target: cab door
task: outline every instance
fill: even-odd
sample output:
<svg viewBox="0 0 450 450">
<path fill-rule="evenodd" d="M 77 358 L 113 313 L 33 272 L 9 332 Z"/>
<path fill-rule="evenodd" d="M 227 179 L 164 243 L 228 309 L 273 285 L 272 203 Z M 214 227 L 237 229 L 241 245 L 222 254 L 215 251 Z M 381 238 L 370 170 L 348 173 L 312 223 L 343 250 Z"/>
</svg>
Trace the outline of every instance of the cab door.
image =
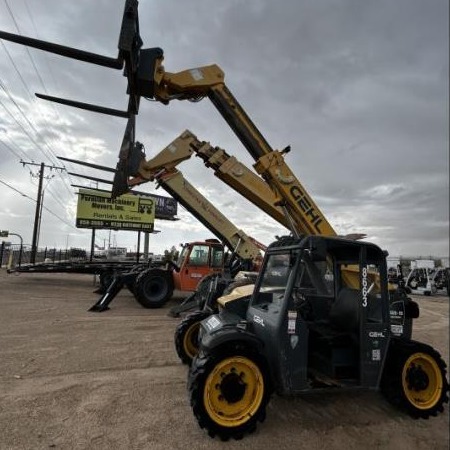
<svg viewBox="0 0 450 450">
<path fill-rule="evenodd" d="M 184 263 L 179 272 L 180 289 L 186 291 L 194 291 L 202 278 L 210 273 L 223 272 L 223 256 L 224 254 L 222 246 L 213 246 L 202 243 L 200 244 L 193 244 L 187 257 L 185 258 Z"/>
<path fill-rule="evenodd" d="M 360 270 L 360 290 L 361 294 L 360 305 L 361 314 L 360 331 L 360 363 L 361 385 L 365 387 L 372 388 L 378 387 L 390 337 L 387 282 L 387 270 L 381 256 L 377 255 L 371 248 L 362 247 L 361 251 Z"/>
</svg>

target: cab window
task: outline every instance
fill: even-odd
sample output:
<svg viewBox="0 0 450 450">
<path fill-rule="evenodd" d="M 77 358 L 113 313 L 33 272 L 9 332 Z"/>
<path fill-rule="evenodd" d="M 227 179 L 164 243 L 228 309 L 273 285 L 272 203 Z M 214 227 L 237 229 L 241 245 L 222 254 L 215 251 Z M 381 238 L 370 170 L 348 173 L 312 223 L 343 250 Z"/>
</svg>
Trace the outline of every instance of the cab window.
<svg viewBox="0 0 450 450">
<path fill-rule="evenodd" d="M 208 262 L 209 246 L 196 244 L 192 248 L 189 259 L 189 264 L 195 266 L 207 266 Z"/>
<path fill-rule="evenodd" d="M 295 287 L 306 292 L 309 295 L 330 296 L 334 296 L 334 276 L 330 264 L 326 261 L 313 262 L 306 259 L 301 262 L 301 267 L 298 273 L 298 276 Z"/>
<path fill-rule="evenodd" d="M 292 271 L 295 260 L 293 256 L 289 253 L 285 253 L 281 254 L 273 254 L 268 256 L 261 271 L 262 275 L 261 281 L 259 285 L 258 291 L 254 297 L 253 305 L 258 307 L 267 307 L 267 305 L 273 303 L 279 305 L 282 303 L 288 282 L 289 277 Z"/>
<path fill-rule="evenodd" d="M 211 258 L 211 267 L 215 268 L 219 268 L 223 266 L 224 252 L 222 248 L 220 247 L 212 247 L 211 250 L 212 257 Z"/>
</svg>

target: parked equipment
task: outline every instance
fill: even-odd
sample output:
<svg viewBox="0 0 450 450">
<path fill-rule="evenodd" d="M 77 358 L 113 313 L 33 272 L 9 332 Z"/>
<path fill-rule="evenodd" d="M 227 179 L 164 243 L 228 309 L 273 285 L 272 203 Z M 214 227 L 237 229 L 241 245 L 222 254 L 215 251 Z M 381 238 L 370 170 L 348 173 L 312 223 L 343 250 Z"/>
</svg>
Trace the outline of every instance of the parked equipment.
<svg viewBox="0 0 450 450">
<path fill-rule="evenodd" d="M 411 269 L 405 280 L 405 285 L 410 289 L 412 294 L 422 294 L 428 296 L 436 293 L 436 287 L 433 279 L 434 267 L 435 265 L 433 260 L 415 260 L 411 262 Z"/>
<path fill-rule="evenodd" d="M 178 261 L 156 269 L 151 267 L 143 271 L 117 272 L 110 286 L 104 294 L 90 310 L 100 312 L 106 310 L 110 303 L 125 285 L 132 285 L 132 291 L 140 304 L 147 308 L 158 308 L 165 304 L 172 296 L 174 289 L 185 291 L 194 291 L 202 278 L 209 274 L 223 274 L 226 267 L 230 278 L 234 277 L 240 270 L 250 271 L 254 269 L 255 262 L 265 247 L 239 229 L 192 185 L 185 179 L 181 172 L 172 166 L 161 166 L 159 162 L 152 178 L 209 229 L 220 241 L 214 239 L 203 242 L 190 243 L 183 248 Z M 173 312 L 187 310 L 194 305 L 185 303 L 178 308 L 174 308 Z M 231 252 L 230 257 L 225 261 L 224 243 Z M 157 160 L 164 151 L 155 157 Z"/>
<path fill-rule="evenodd" d="M 414 417 L 427 418 L 441 412 L 448 399 L 448 383 L 446 377 L 446 366 L 439 353 L 430 346 L 411 339 L 412 321 L 419 313 L 418 306 L 401 291 L 390 296 L 387 287 L 387 274 L 384 251 L 373 244 L 329 237 L 312 236 L 279 241 L 270 246 L 253 293 L 245 299 L 229 302 L 225 296 L 220 299 L 221 312 L 203 321 L 199 332 L 201 340 L 199 355 L 192 362 L 189 377 L 189 389 L 191 405 L 200 426 L 208 431 L 210 436 L 219 435 L 222 439 L 239 438 L 255 429 L 258 422 L 264 420 L 266 407 L 272 394 L 289 395 L 321 389 L 352 388 L 380 389 L 388 400 Z M 350 287 L 345 281 L 343 270 L 347 264 L 359 266 L 360 286 Z M 284 258 L 288 263 L 287 270 L 275 277 L 271 269 L 275 258 Z"/>
<path fill-rule="evenodd" d="M 318 389 L 355 388 L 380 389 L 390 401 L 416 417 L 428 418 L 442 412 L 449 397 L 445 363 L 439 353 L 430 346 L 411 339 L 412 319 L 419 316 L 419 308 L 402 289 L 388 292 L 386 253 L 374 244 L 338 237 L 315 203 L 286 164 L 284 158 L 290 147 L 281 151 L 273 150 L 225 85 L 223 71 L 215 65 L 173 73 L 166 72 L 163 63 L 163 51 L 158 48 L 140 50 L 142 40 L 139 35 L 137 0 L 126 0 L 118 57 L 114 59 L 36 41 L 0 32 L 1 37 L 98 64 L 119 69 L 125 65 L 130 97 L 128 109 L 122 116 L 129 117 L 113 187 L 113 196 L 119 195 L 129 189 L 129 177 L 137 177 L 137 170 L 130 158 L 134 140 L 134 119 L 141 95 L 166 104 L 175 99 L 196 101 L 208 96 L 255 160 L 255 169 L 273 190 L 278 204 L 285 212 L 293 237 L 277 241 L 268 249 L 253 294 L 227 303 L 225 297 L 218 299 L 222 309 L 201 322 L 199 351 L 190 368 L 188 384 L 192 409 L 199 424 L 211 436 L 239 438 L 255 429 L 258 422 L 264 420 L 266 407 L 273 392 L 289 395 Z M 64 100 L 66 104 L 116 115 L 118 111 Z M 273 270 L 281 261 L 284 270 Z"/>
<path fill-rule="evenodd" d="M 158 308 L 165 304 L 172 296 L 174 289 L 183 289 L 187 291 L 194 291 L 199 280 L 205 275 L 222 271 L 224 263 L 224 245 L 215 239 L 188 243 L 184 245 L 180 257 L 176 263 L 170 262 L 160 266 L 133 267 L 129 270 L 118 270 L 111 274 L 106 289 L 98 301 L 91 307 L 89 311 L 102 312 L 108 309 L 111 302 L 124 287 L 128 287 L 140 304 L 146 308 Z"/>
<path fill-rule="evenodd" d="M 446 295 L 450 295 L 450 268 L 439 267 L 434 270 L 432 274 L 432 282 L 436 288 L 436 292 Z"/>
</svg>

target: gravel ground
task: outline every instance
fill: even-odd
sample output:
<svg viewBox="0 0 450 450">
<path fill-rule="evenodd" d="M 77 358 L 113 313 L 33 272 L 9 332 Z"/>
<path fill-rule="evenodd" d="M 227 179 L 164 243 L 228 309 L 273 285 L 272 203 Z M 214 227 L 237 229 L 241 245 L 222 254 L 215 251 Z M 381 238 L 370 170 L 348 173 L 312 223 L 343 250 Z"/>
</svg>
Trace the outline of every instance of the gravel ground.
<svg viewBox="0 0 450 450">
<path fill-rule="evenodd" d="M 240 449 L 378 449 L 449 449 L 449 419 L 448 406 L 444 414 L 426 421 L 413 420 L 395 409 L 378 394 L 371 392 L 335 392 L 331 394 L 314 394 L 293 399 L 274 397 L 268 407 L 266 420 L 255 433 L 240 441 L 223 442 L 211 439 L 198 426 L 189 406 L 186 385 L 187 369 L 178 360 L 173 343 L 173 333 L 178 320 L 167 316 L 168 309 L 180 300 L 174 299 L 164 308 L 156 310 L 144 310 L 125 289 L 111 304 L 111 309 L 103 313 L 88 313 L 88 309 L 99 298 L 94 292 L 93 277 L 88 275 L 44 274 L 8 275 L 0 269 L 0 449 L 165 449 L 221 449 L 226 447 Z M 442 296 L 415 298 L 421 306 L 421 317 L 415 321 L 414 338 L 432 344 L 449 362 L 449 298 Z"/>
</svg>

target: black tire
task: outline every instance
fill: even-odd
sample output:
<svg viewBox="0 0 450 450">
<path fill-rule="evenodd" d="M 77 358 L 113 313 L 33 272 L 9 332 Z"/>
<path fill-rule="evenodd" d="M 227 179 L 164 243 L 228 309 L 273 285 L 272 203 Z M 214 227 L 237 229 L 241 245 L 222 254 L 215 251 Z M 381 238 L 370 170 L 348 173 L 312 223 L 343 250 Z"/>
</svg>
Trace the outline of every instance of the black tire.
<svg viewBox="0 0 450 450">
<path fill-rule="evenodd" d="M 430 346 L 414 341 L 393 340 L 389 350 L 380 388 L 387 400 L 413 417 L 426 419 L 444 411 L 444 404 L 448 402 L 448 394 L 449 386 L 446 377 L 446 365 L 439 353 Z"/>
<path fill-rule="evenodd" d="M 255 352 L 242 349 L 238 351 L 219 351 L 201 358 L 195 357 L 190 368 L 188 384 L 191 407 L 200 427 L 206 429 L 210 437 L 218 436 L 223 440 L 228 440 L 229 438 L 240 439 L 246 434 L 255 431 L 258 422 L 263 422 L 266 415 L 265 411 L 272 392 L 267 366 L 261 356 Z"/>
<path fill-rule="evenodd" d="M 136 299 L 144 308 L 158 308 L 164 305 L 172 296 L 174 287 L 173 284 L 172 272 L 167 270 L 151 268 L 140 273 L 136 279 L 133 291 Z"/>
<path fill-rule="evenodd" d="M 130 292 L 134 295 L 135 295 L 135 288 L 137 279 L 140 273 L 145 270 L 147 270 L 150 268 L 145 269 L 138 265 L 137 266 L 133 266 L 129 273 L 134 273 L 134 278 L 130 281 L 125 283 L 125 285 Z"/>
<path fill-rule="evenodd" d="M 175 346 L 177 354 L 183 364 L 191 365 L 193 359 L 198 353 L 198 334 L 200 326 L 200 322 L 204 319 L 210 316 L 210 313 L 206 311 L 196 311 L 186 316 L 176 327 L 174 337 Z"/>
</svg>

